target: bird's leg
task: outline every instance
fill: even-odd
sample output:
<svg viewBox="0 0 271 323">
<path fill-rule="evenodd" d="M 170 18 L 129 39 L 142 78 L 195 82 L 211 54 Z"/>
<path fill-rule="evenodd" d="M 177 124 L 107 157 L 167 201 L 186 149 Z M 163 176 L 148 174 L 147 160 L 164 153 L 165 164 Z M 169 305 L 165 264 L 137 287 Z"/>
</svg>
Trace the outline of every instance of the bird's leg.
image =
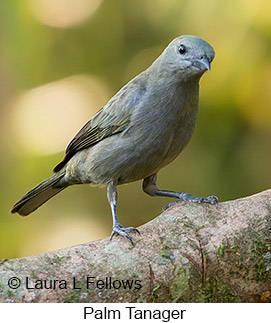
<svg viewBox="0 0 271 323">
<path fill-rule="evenodd" d="M 116 184 L 113 181 L 108 184 L 107 189 L 107 197 L 111 207 L 113 222 L 113 229 L 111 235 L 110 240 L 112 239 L 114 235 L 120 235 L 127 238 L 133 245 L 133 243 L 131 236 L 127 233 L 130 232 L 135 232 L 139 233 L 139 232 L 136 228 L 132 227 L 124 228 L 119 222 L 117 218 L 116 209 L 117 200 L 118 196 Z"/>
<path fill-rule="evenodd" d="M 218 205 L 218 197 L 216 196 L 202 197 L 195 196 L 188 193 L 178 192 L 173 191 L 159 190 L 157 187 L 156 181 L 157 175 L 155 174 L 144 179 L 142 187 L 144 192 L 151 196 L 157 196 L 170 197 L 179 199 L 178 201 L 172 202 L 163 207 L 163 211 L 164 210 L 170 207 L 179 203 L 186 202 L 206 203 Z"/>
</svg>

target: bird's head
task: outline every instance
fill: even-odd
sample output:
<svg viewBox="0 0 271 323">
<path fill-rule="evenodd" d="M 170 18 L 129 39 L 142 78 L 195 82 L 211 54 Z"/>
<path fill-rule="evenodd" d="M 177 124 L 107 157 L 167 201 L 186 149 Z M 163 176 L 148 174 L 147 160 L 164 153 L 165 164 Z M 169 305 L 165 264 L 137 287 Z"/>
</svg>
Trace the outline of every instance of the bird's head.
<svg viewBox="0 0 271 323">
<path fill-rule="evenodd" d="M 161 56 L 163 69 L 165 68 L 169 73 L 173 73 L 178 79 L 183 80 L 188 80 L 198 79 L 208 70 L 210 70 L 210 65 L 215 55 L 213 48 L 204 40 L 198 37 L 194 36 L 190 36 L 186 35 L 175 38 L 168 46 L 164 51 Z"/>
</svg>

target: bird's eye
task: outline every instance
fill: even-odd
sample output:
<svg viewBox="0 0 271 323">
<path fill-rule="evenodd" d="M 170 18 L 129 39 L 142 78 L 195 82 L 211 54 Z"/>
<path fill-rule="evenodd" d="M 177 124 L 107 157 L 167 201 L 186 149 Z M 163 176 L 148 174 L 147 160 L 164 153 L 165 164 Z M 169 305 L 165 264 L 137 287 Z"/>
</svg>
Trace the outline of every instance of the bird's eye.
<svg viewBox="0 0 271 323">
<path fill-rule="evenodd" d="M 178 49 L 178 50 L 180 54 L 184 54 L 186 51 L 186 47 L 182 44 L 181 44 Z"/>
</svg>

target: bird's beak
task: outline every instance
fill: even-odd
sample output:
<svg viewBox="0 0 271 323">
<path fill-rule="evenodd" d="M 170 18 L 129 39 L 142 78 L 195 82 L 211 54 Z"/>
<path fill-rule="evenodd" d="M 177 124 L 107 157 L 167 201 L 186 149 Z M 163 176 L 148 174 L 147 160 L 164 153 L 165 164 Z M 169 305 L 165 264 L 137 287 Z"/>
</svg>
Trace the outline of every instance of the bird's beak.
<svg viewBox="0 0 271 323">
<path fill-rule="evenodd" d="M 210 63 L 207 57 L 206 56 L 202 56 L 200 59 L 196 59 L 193 61 L 193 65 L 197 67 L 202 70 L 206 70 L 210 71 L 211 68 Z"/>
</svg>

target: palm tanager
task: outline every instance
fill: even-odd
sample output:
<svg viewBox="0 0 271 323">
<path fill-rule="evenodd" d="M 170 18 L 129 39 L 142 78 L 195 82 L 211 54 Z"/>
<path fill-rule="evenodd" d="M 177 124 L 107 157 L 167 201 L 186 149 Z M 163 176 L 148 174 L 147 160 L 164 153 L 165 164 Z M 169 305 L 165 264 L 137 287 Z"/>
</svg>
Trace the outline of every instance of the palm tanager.
<svg viewBox="0 0 271 323">
<path fill-rule="evenodd" d="M 90 119 L 75 136 L 66 148 L 65 157 L 54 169 L 54 175 L 47 179 L 31 190 L 14 205 L 11 212 L 26 216 L 35 210 L 52 197 L 69 186 L 75 184 L 107 185 L 107 195 L 111 208 L 113 220 L 113 230 L 111 236 L 118 235 L 128 238 L 133 243 L 130 232 L 139 232 L 135 227 L 124 228 L 118 221 L 116 212 L 117 196 L 117 185 L 128 183 L 143 179 L 143 191 L 151 196 L 161 196 L 175 198 L 179 200 L 168 205 L 189 201 L 201 203 L 217 204 L 218 200 L 217 196 L 199 197 L 187 193 L 163 190 L 157 189 L 156 180 L 158 171 L 173 161 L 187 145 L 192 135 L 197 119 L 199 88 L 199 80 L 206 71 L 210 70 L 210 66 L 215 54 L 213 48 L 203 39 L 193 36 L 180 36 L 173 40 L 151 66 L 131 80 L 114 95 L 105 106 Z"/>
</svg>

